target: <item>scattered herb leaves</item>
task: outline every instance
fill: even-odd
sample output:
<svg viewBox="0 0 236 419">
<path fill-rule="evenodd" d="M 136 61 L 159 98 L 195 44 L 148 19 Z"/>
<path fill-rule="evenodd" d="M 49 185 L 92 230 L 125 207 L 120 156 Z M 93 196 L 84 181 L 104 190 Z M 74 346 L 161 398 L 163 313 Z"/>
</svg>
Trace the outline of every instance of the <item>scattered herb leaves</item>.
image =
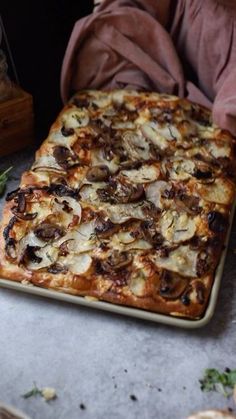
<svg viewBox="0 0 236 419">
<path fill-rule="evenodd" d="M 221 393 L 224 397 L 229 397 L 233 394 L 233 390 L 236 385 L 236 370 L 231 370 L 227 367 L 224 372 L 220 372 L 216 369 L 206 369 L 204 373 L 204 377 L 200 380 L 199 381 L 201 386 L 201 390 L 206 392 L 215 391 Z"/>
<path fill-rule="evenodd" d="M 0 197 L 3 194 L 5 189 L 6 183 L 8 179 L 8 174 L 12 168 L 13 167 L 9 167 L 9 168 L 0 174 Z"/>
</svg>

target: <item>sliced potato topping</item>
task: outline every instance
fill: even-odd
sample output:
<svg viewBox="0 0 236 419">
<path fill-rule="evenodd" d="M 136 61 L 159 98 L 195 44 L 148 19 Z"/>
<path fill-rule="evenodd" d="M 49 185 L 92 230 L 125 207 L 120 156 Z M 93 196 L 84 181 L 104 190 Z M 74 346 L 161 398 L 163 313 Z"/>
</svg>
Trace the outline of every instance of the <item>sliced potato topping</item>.
<svg viewBox="0 0 236 419">
<path fill-rule="evenodd" d="M 179 213 L 176 211 L 169 210 L 164 213 L 160 220 L 160 224 L 161 232 L 164 237 L 168 242 L 173 243 L 177 243 L 182 242 L 188 240 L 193 237 L 196 231 L 196 227 L 197 227 L 195 218 L 191 218 L 187 213 Z"/>
<path fill-rule="evenodd" d="M 196 265 L 197 266 L 198 250 L 192 250 L 189 245 L 181 245 L 175 249 L 170 251 L 168 257 L 162 257 L 157 253 L 149 258 L 159 267 L 167 269 L 174 272 L 178 273 L 183 276 L 190 277 L 197 277 Z"/>
<path fill-rule="evenodd" d="M 157 165 L 147 165 L 143 164 L 139 169 L 128 170 L 124 170 L 120 172 L 120 174 L 127 178 L 130 181 L 134 183 L 147 183 L 155 181 L 159 177 L 160 173 L 160 171 Z"/>
</svg>

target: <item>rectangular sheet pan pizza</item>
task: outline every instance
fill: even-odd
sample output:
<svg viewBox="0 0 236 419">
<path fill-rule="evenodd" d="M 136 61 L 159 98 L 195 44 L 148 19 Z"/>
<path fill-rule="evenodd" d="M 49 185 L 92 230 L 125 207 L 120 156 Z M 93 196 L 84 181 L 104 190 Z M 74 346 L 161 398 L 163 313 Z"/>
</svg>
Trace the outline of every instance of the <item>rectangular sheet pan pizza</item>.
<svg viewBox="0 0 236 419">
<path fill-rule="evenodd" d="M 0 235 L 0 275 L 11 280 L 28 282 L 38 286 L 76 295 L 94 297 L 100 300 L 155 312 L 196 319 L 202 317 L 205 311 L 228 227 L 230 214 L 235 194 L 235 139 L 227 132 L 212 124 L 211 114 L 207 109 L 177 97 L 154 93 L 139 93 L 132 91 L 118 91 L 106 92 L 89 90 L 78 93 L 62 111 L 51 128 L 48 137 L 37 152 L 35 161 L 31 169 L 22 175 L 20 187 L 7 195 Z"/>
</svg>

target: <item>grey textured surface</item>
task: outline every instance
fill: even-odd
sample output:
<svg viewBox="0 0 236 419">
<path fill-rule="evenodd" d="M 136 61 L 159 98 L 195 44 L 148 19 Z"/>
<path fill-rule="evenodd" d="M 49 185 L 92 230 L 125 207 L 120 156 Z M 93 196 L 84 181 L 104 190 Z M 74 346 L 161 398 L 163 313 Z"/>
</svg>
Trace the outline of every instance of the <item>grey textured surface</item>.
<svg viewBox="0 0 236 419">
<path fill-rule="evenodd" d="M 200 409 L 211 408 L 236 408 L 233 402 L 216 393 L 207 394 L 201 392 L 198 381 L 205 368 L 214 367 L 221 369 L 227 367 L 236 368 L 236 256 L 231 249 L 236 248 L 236 223 L 234 223 L 223 279 L 215 314 L 211 322 L 204 329 L 191 330 L 183 330 L 129 318 L 15 292 L 0 288 L 0 400 L 23 410 L 33 419 L 113 419 L 184 419 L 190 413 Z M 0 159 L 0 170 L 14 164 L 13 177 L 8 184 L 7 190 L 14 189 L 23 170 L 31 164 L 33 152 L 28 151 Z M 39 397 L 24 399 L 20 396 L 32 388 L 34 380 L 39 387 L 52 386 L 57 390 L 58 399 L 47 403 Z M 132 394 L 138 398 L 135 402 L 129 398 Z M 81 402 L 87 407 L 84 411 L 80 409 Z"/>
</svg>

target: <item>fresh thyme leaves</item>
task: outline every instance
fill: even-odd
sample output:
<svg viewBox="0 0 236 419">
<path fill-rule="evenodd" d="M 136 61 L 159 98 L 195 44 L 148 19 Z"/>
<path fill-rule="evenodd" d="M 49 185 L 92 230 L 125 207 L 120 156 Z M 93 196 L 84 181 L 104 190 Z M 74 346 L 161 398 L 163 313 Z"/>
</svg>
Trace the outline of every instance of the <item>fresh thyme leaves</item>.
<svg viewBox="0 0 236 419">
<path fill-rule="evenodd" d="M 42 395 L 41 391 L 36 385 L 36 383 L 34 383 L 34 387 L 29 391 L 22 395 L 23 398 L 29 398 L 33 396 Z"/>
<path fill-rule="evenodd" d="M 201 386 L 201 390 L 206 392 L 215 391 L 219 392 L 220 393 L 224 396 L 226 397 L 230 397 L 233 393 L 233 391 L 236 385 L 236 370 L 231 370 L 227 367 L 224 372 L 220 372 L 216 369 L 207 369 L 205 370 L 203 379 L 199 380 Z"/>
<path fill-rule="evenodd" d="M 0 174 L 0 197 L 3 194 L 5 189 L 6 183 L 8 179 L 8 174 L 12 168 L 13 167 L 9 167 L 9 168 Z"/>
<path fill-rule="evenodd" d="M 54 399 L 58 397 L 57 396 L 55 389 L 50 387 L 45 387 L 41 389 L 38 388 L 36 384 L 37 383 L 34 383 L 34 387 L 29 391 L 21 396 L 26 399 L 31 397 L 33 396 L 37 396 L 39 395 L 45 399 L 45 401 L 49 401 Z"/>
</svg>

